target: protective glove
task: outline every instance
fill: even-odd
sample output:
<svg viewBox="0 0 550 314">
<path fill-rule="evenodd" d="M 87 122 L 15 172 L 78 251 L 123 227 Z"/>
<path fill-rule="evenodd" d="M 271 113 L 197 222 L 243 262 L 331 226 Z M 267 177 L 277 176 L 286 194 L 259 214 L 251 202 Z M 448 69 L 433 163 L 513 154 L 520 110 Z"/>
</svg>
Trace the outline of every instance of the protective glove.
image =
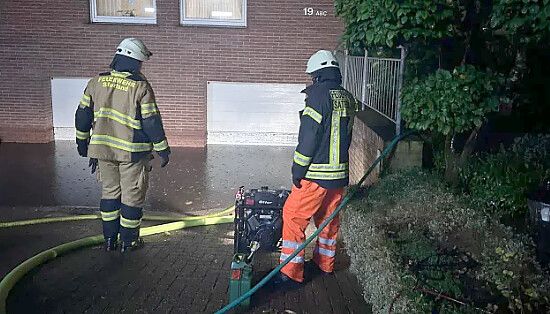
<svg viewBox="0 0 550 314">
<path fill-rule="evenodd" d="M 168 149 L 158 152 L 158 154 L 161 158 L 161 168 L 165 167 L 169 162 L 169 156 L 170 152 L 169 149 Z"/>
<path fill-rule="evenodd" d="M 77 142 L 77 148 L 78 154 L 82 157 L 87 157 L 88 145 L 87 143 Z"/>
<path fill-rule="evenodd" d="M 167 154 L 165 157 L 161 156 L 162 161 L 161 162 L 161 168 L 165 167 L 169 162 L 169 158 Z"/>
<path fill-rule="evenodd" d="M 98 164 L 98 159 L 94 158 L 90 158 L 89 161 L 89 167 L 91 167 L 91 174 L 94 174 L 96 171 Z"/>
<path fill-rule="evenodd" d="M 300 189 L 302 186 L 300 182 L 303 179 L 301 178 L 294 178 L 293 176 L 292 180 L 295 187 L 296 185 L 296 188 Z"/>
<path fill-rule="evenodd" d="M 306 172 L 307 172 L 307 168 L 297 164 L 294 162 L 291 169 L 292 177 L 292 181 L 295 187 L 299 189 L 302 187 L 302 186 L 300 182 L 305 176 Z"/>
</svg>

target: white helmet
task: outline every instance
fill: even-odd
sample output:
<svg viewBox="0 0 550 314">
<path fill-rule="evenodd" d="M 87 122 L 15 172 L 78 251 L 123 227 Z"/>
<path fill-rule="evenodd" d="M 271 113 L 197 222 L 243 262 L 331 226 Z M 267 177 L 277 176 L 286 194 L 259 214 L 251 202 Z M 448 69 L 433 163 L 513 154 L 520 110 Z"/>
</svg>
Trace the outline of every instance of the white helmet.
<svg viewBox="0 0 550 314">
<path fill-rule="evenodd" d="M 328 67 L 339 67 L 338 63 L 332 52 L 325 50 L 319 50 L 308 59 L 306 73 L 310 74 L 320 69 Z"/>
<path fill-rule="evenodd" d="M 141 40 L 134 38 L 127 38 L 122 40 L 120 44 L 118 45 L 116 53 L 122 55 L 141 61 L 147 61 L 152 54 Z"/>
</svg>

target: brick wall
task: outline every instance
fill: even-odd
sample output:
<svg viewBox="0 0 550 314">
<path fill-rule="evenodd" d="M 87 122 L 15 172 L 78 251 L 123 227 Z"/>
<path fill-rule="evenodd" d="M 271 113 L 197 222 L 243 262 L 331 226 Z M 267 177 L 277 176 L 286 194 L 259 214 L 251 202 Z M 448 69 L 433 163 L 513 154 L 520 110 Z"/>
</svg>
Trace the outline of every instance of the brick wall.
<svg viewBox="0 0 550 314">
<path fill-rule="evenodd" d="M 382 152 L 390 143 L 393 139 L 395 135 L 395 124 L 373 110 L 366 109 L 357 114 L 354 121 L 352 142 L 349 150 L 350 174 L 350 184 L 356 184 L 358 182 Z M 368 186 L 377 182 L 379 178 L 381 168 L 391 171 L 397 171 L 422 167 L 423 163 L 423 142 L 418 137 L 410 136 L 401 140 L 397 145 L 390 153 L 374 170 L 365 181 L 363 185 Z"/>
<path fill-rule="evenodd" d="M 384 150 L 384 139 L 369 127 L 365 121 L 358 117 L 356 117 L 354 123 L 352 141 L 349 152 L 350 174 L 350 184 L 356 184 L 362 177 L 378 156 L 378 152 Z M 364 184 L 368 186 L 374 183 L 378 180 L 379 172 L 379 167 L 370 174 Z"/>
<path fill-rule="evenodd" d="M 318 49 L 335 49 L 343 26 L 334 15 L 333 0 L 248 0 L 248 28 L 183 27 L 179 25 L 179 0 L 157 0 L 157 25 L 113 25 L 91 24 L 89 20 L 89 0 L 53 0 L 40 3 L 22 0 L 0 1 L 0 46 L 2 53 L 0 60 L 0 136 L 4 141 L 27 142 L 45 142 L 53 140 L 50 77 L 89 77 L 106 70 L 116 46 L 122 38 L 131 36 L 143 39 L 155 56 L 142 68 L 155 90 L 171 145 L 204 146 L 206 142 L 206 81 L 306 83 L 310 80 L 304 73 L 306 59 Z M 304 6 L 328 11 L 328 16 L 304 16 Z"/>
</svg>

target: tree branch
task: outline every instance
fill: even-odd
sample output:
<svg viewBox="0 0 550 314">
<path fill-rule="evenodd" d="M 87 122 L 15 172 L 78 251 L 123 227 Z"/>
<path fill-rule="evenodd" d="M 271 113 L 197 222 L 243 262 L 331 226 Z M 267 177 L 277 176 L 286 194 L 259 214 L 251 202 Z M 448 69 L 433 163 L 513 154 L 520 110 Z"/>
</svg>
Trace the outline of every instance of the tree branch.
<svg viewBox="0 0 550 314">
<path fill-rule="evenodd" d="M 479 132 L 481 126 L 479 126 L 474 129 L 471 133 L 465 144 L 464 148 L 460 156 L 460 166 L 464 165 L 467 160 L 474 150 L 476 145 Z"/>
</svg>

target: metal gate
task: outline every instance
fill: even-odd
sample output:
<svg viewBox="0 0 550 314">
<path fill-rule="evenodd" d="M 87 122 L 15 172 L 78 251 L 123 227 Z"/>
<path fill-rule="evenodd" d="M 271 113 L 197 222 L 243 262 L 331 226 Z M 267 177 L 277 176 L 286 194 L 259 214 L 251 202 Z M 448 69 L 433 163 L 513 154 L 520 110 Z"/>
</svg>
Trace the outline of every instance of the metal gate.
<svg viewBox="0 0 550 314">
<path fill-rule="evenodd" d="M 369 57 L 366 50 L 364 56 L 350 56 L 347 51 L 336 53 L 343 71 L 343 86 L 362 102 L 363 110 L 367 107 L 379 113 L 395 123 L 396 127 L 396 134 L 400 134 L 401 118 L 400 114 L 401 92 L 403 82 L 404 64 L 406 52 L 403 47 L 399 47 L 401 50 L 401 59 L 389 58 L 383 58 Z"/>
</svg>

